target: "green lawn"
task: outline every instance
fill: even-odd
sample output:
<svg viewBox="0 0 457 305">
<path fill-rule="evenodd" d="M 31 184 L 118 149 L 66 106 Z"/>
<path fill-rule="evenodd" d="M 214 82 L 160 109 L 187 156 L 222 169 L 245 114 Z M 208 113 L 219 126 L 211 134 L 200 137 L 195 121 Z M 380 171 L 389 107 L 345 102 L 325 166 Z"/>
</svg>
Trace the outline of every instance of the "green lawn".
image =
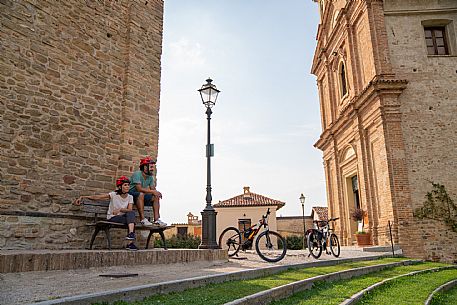
<svg viewBox="0 0 457 305">
<path fill-rule="evenodd" d="M 368 274 L 363 276 L 348 280 L 343 280 L 331 282 L 320 282 L 311 290 L 300 292 L 288 298 L 272 303 L 273 304 L 298 304 L 302 305 L 309 304 L 324 304 L 328 305 L 335 304 L 339 304 L 356 293 L 372 285 L 385 279 L 419 270 L 423 270 L 436 267 L 445 266 L 445 264 L 428 262 L 407 266 L 403 266 L 386 269 L 381 271 Z M 391 299 L 382 299 L 382 303 L 372 303 L 375 304 L 411 304 L 400 301 L 399 300 L 398 296 L 390 292 L 386 293 L 391 295 Z M 423 304 L 428 295 L 427 295 L 421 303 L 413 303 L 416 304 Z M 415 288 L 411 288 L 413 295 L 415 292 Z M 373 304 L 371 303 L 358 303 L 361 304 Z M 406 288 L 408 291 L 410 288 Z M 433 287 L 430 292 L 434 289 Z"/>
<path fill-rule="evenodd" d="M 398 279 L 381 286 L 377 288 L 371 293 L 362 298 L 360 304 L 380 305 L 387 304 L 403 304 L 408 305 L 419 304 L 423 304 L 428 297 L 436 288 L 449 281 L 457 278 L 457 269 L 450 269 L 437 272 L 428 272 L 423 274 L 419 274 Z M 446 303 L 454 305 L 457 303 L 457 299 L 454 299 L 452 303 Z"/>
<path fill-rule="evenodd" d="M 386 258 L 377 260 L 345 263 L 333 266 L 304 268 L 302 269 L 291 269 L 287 271 L 266 277 L 249 280 L 236 281 L 213 284 L 198 288 L 189 289 L 185 291 L 160 295 L 151 296 L 140 302 L 135 302 L 131 304 L 203 304 L 207 305 L 214 304 L 221 304 L 268 289 L 319 275 L 329 273 L 355 268 L 401 261 L 406 259 L 402 258 Z M 114 303 L 120 305 L 129 303 L 122 301 Z"/>
<path fill-rule="evenodd" d="M 457 286 L 454 286 L 453 288 L 447 291 L 443 292 L 439 292 L 435 294 L 432 300 L 431 305 L 453 305 L 456 303 L 457 297 Z"/>
</svg>

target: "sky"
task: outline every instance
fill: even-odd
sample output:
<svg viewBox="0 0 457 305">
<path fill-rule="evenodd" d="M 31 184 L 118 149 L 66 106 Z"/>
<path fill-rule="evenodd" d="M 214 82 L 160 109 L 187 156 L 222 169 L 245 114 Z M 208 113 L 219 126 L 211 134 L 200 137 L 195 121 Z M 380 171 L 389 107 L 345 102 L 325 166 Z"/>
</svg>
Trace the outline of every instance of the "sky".
<svg viewBox="0 0 457 305">
<path fill-rule="evenodd" d="M 161 218 L 168 223 L 185 223 L 189 212 L 201 218 L 201 212 L 206 205 L 206 163 L 205 148 L 207 140 L 207 129 L 206 110 L 197 91 L 209 76 L 221 91 L 211 117 L 211 141 L 214 145 L 215 156 L 211 158 L 211 180 L 213 204 L 243 194 L 243 186 L 249 186 L 252 192 L 285 202 L 285 206 L 277 212 L 277 216 L 302 216 L 300 193 L 305 194 L 305 215 L 310 215 L 311 206 L 326 206 L 326 196 L 322 152 L 313 146 L 321 134 L 321 124 L 316 79 L 310 72 L 315 46 L 318 21 L 318 6 L 311 0 L 232 0 L 220 1 L 194 0 L 178 1 L 166 0 L 164 11 L 164 17 L 157 173 L 157 189 L 164 195 L 161 204 Z"/>
</svg>

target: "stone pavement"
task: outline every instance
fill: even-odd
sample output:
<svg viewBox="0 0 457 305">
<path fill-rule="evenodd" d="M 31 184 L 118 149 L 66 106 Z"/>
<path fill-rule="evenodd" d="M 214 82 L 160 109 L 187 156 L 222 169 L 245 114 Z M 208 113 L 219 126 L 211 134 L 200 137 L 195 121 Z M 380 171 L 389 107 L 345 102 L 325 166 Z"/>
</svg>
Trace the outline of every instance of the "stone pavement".
<svg viewBox="0 0 457 305">
<path fill-rule="evenodd" d="M 247 259 L 230 259 L 226 261 L 202 261 L 186 263 L 155 265 L 127 266 L 119 266 L 59 271 L 46 271 L 7 273 L 0 274 L 0 283 L 2 288 L 0 292 L 0 304 L 17 304 L 30 303 L 70 296 L 113 290 L 141 285 L 159 283 L 190 278 L 200 276 L 220 274 L 237 271 L 256 269 L 273 266 L 298 264 L 315 261 L 312 257 L 308 257 L 308 252 L 301 250 L 289 250 L 285 258 L 277 263 L 269 263 L 264 261 L 253 251 L 246 253 L 241 252 L 239 256 Z M 340 258 L 348 258 L 374 256 L 382 254 L 378 252 L 364 252 L 358 247 L 342 247 Z M 136 272 L 139 276 L 118 278 L 108 277 L 100 277 L 100 275 L 113 274 L 127 274 Z M 319 260 L 334 260 L 334 257 L 323 254 Z"/>
</svg>

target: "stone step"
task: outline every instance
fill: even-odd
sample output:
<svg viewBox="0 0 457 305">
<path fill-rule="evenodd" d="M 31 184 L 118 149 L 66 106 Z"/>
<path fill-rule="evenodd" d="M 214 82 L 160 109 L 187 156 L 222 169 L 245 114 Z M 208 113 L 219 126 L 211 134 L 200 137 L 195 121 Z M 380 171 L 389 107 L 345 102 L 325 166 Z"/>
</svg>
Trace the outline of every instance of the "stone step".
<svg viewBox="0 0 457 305">
<path fill-rule="evenodd" d="M 195 277 L 186 279 L 176 280 L 154 284 L 150 284 L 107 291 L 79 295 L 41 302 L 34 304 L 41 305 L 50 305 L 63 304 L 68 305 L 100 303 L 105 302 L 109 303 L 122 300 L 130 302 L 139 301 L 152 295 L 183 291 L 187 289 L 196 288 L 210 284 L 251 279 L 268 276 L 292 269 L 329 266 L 350 262 L 373 260 L 384 257 L 381 255 L 378 256 L 349 258 L 340 258 L 333 260 L 323 260 L 306 263 L 254 268 L 256 269 L 231 272 L 224 272 L 217 274 Z M 271 299 L 275 295 L 275 289 L 284 290 L 280 293 L 287 295 L 294 291 L 293 287 L 296 283 L 292 283 L 261 292 L 235 301 L 234 305 L 241 300 L 243 304 L 266 304 L 265 299 Z M 380 269 L 390 266 L 403 265 L 415 262 L 410 260 L 401 262 L 365 267 L 337 272 L 331 275 L 324 275 L 311 278 L 300 282 L 310 281 L 311 283 L 317 279 L 328 277 L 340 278 L 345 275 L 350 277 L 357 275 L 364 274 L 364 270 Z M 262 300 L 262 302 L 257 302 L 257 300 Z"/>
<path fill-rule="evenodd" d="M 363 247 L 363 251 L 366 252 L 391 252 L 392 250 L 392 246 L 388 245 L 384 246 L 371 246 Z M 401 249 L 399 245 L 394 245 L 394 248 L 395 254 L 401 254 Z"/>
<path fill-rule="evenodd" d="M 24 250 L 4 250 L 0 251 L 0 273 L 38 271 L 61 270 L 84 269 L 95 267 L 103 267 L 125 265 L 167 264 L 176 263 L 186 263 L 194 261 L 228 261 L 227 251 L 220 249 L 170 249 L 166 250 L 162 249 L 149 249 L 147 250 L 132 251 L 122 250 L 32 250 L 28 251 Z"/>
</svg>

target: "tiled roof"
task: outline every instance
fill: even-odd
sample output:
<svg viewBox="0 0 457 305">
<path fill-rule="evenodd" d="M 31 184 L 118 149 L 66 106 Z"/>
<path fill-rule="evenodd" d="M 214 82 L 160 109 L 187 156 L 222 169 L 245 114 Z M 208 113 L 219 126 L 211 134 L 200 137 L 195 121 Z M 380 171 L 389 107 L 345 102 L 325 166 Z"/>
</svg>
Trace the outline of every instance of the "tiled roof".
<svg viewBox="0 0 457 305">
<path fill-rule="evenodd" d="M 328 220 L 328 207 L 312 207 L 312 209 L 317 215 L 319 220 Z"/>
<path fill-rule="evenodd" d="M 237 207 L 260 206 L 277 206 L 277 209 L 279 209 L 285 205 L 285 202 L 284 202 L 266 197 L 265 196 L 250 192 L 249 187 L 244 187 L 244 193 L 229 199 L 225 200 L 213 205 L 213 206 L 218 208 L 233 207 Z"/>
</svg>

